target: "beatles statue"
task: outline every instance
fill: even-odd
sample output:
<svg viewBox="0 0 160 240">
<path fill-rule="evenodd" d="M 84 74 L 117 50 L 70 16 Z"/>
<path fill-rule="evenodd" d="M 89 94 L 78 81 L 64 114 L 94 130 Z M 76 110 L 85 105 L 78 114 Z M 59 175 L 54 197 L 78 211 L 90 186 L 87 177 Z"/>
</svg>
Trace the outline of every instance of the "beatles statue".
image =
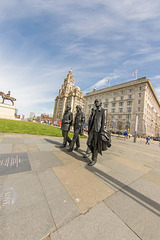
<svg viewBox="0 0 160 240">
<path fill-rule="evenodd" d="M 68 135 L 69 130 L 70 132 L 70 127 L 72 126 L 73 120 L 73 115 L 71 111 L 71 107 L 67 105 L 66 109 L 63 116 L 61 128 L 62 132 L 63 140 L 63 145 L 60 146 L 60 148 L 65 148 L 67 144 L 67 141 L 70 145 L 71 144 L 71 140 Z"/>
<path fill-rule="evenodd" d="M 79 135 L 83 135 L 83 124 L 85 121 L 85 116 L 83 112 L 82 111 L 82 107 L 79 105 L 77 105 L 76 108 L 77 113 L 76 114 L 74 124 L 74 135 L 72 141 L 68 150 L 70 152 L 72 152 L 75 144 L 76 142 L 76 148 L 73 150 L 78 150 L 78 149 L 80 146 Z"/>
</svg>

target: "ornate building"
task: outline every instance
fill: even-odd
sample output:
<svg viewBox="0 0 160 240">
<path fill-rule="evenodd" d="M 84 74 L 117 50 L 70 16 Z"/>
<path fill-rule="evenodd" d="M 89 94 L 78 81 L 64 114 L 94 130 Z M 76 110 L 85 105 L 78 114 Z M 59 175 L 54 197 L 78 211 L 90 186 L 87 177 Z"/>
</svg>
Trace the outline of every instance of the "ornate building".
<svg viewBox="0 0 160 240">
<path fill-rule="evenodd" d="M 138 127 L 137 134 L 140 136 L 144 136 L 148 135 L 153 137 L 160 136 L 160 105 L 159 101 L 151 84 L 150 80 L 145 77 L 139 79 L 120 84 L 102 89 L 98 90 L 94 89 L 92 92 L 88 93 L 84 96 L 85 100 L 85 107 L 84 111 L 86 118 L 87 123 L 91 110 L 94 105 L 94 101 L 97 97 L 102 100 L 102 107 L 106 109 L 108 113 L 107 122 L 107 128 L 115 132 L 119 131 L 123 132 L 127 130 L 134 135 L 136 121 L 136 117 L 138 114 Z"/>
<path fill-rule="evenodd" d="M 73 78 L 72 70 L 70 70 L 65 79 L 61 89 L 59 91 L 59 95 L 56 97 L 55 102 L 54 108 L 53 121 L 61 121 L 64 112 L 67 105 L 69 105 L 71 106 L 71 110 L 73 114 L 73 118 L 75 116 L 76 112 L 76 107 L 77 105 L 81 105 L 82 107 L 82 111 L 84 108 L 84 98 L 83 93 L 82 93 L 80 88 L 74 86 L 75 82 L 75 81 Z"/>
</svg>

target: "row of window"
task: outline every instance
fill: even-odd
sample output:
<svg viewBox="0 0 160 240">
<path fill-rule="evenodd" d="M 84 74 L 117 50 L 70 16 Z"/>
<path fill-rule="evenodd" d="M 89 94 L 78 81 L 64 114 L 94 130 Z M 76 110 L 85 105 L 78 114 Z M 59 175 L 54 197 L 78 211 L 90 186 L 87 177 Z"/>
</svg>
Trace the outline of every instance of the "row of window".
<svg viewBox="0 0 160 240">
<path fill-rule="evenodd" d="M 132 112 L 132 108 L 130 106 L 128 109 L 127 107 L 127 112 L 130 113 Z M 119 108 L 119 113 L 123 113 L 123 108 Z M 111 112 L 114 113 L 116 112 L 114 107 Z M 140 112 L 141 108 L 139 106 L 138 108 L 138 112 Z"/>
<path fill-rule="evenodd" d="M 127 105 L 131 106 L 132 105 L 132 101 L 127 101 Z M 123 106 L 124 104 L 124 102 L 119 102 L 119 106 Z M 112 103 L 112 107 L 115 107 L 116 105 L 116 103 Z M 104 104 L 104 107 L 107 108 L 108 108 L 108 104 Z M 142 103 L 141 102 L 141 100 L 138 100 L 138 104 Z"/>
<path fill-rule="evenodd" d="M 126 91 L 123 90 L 119 92 L 121 93 L 119 94 L 123 94 L 127 91 L 125 90 Z M 133 89 L 129 89 L 128 91 L 129 93 L 133 92 Z M 118 92 L 113 92 L 113 95 L 116 96 Z M 107 93 L 105 96 L 108 97 L 110 96 L 110 93 Z M 140 86 L 138 90 L 141 91 L 142 89 Z M 141 93 L 139 93 L 139 97 L 141 97 Z M 102 96 L 98 96 L 100 98 L 104 96 Z M 90 100 L 92 100 L 92 97 L 90 97 Z M 93 97 L 94 100 L 96 97 Z M 123 97 L 122 95 L 121 97 Z"/>
</svg>

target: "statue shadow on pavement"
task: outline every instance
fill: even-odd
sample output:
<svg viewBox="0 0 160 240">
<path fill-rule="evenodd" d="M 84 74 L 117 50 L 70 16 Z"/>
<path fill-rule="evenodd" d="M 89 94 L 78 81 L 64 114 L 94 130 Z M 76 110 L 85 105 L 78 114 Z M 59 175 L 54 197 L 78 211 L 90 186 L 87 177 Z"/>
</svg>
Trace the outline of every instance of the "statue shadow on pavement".
<svg viewBox="0 0 160 240">
<path fill-rule="evenodd" d="M 54 140 L 48 139 L 45 138 L 44 140 L 49 143 L 54 144 L 56 148 L 58 148 L 62 151 L 68 154 L 69 155 L 70 155 L 76 159 L 80 161 L 85 162 L 87 165 L 90 160 L 89 158 L 83 158 L 83 157 L 86 152 L 83 150 L 79 149 L 76 151 L 73 150 L 72 152 L 68 152 L 67 150 L 67 146 L 66 148 L 61 148 L 59 147 L 63 144 L 62 143 Z"/>
<path fill-rule="evenodd" d="M 160 204 L 139 192 L 122 182 L 113 177 L 99 169 L 95 167 L 93 167 L 85 166 L 85 168 L 94 174 L 103 181 L 107 184 L 109 184 L 124 194 L 128 197 L 132 199 L 136 202 L 144 207 L 153 213 L 158 216 L 160 216 L 159 212 L 160 210 Z"/>
</svg>

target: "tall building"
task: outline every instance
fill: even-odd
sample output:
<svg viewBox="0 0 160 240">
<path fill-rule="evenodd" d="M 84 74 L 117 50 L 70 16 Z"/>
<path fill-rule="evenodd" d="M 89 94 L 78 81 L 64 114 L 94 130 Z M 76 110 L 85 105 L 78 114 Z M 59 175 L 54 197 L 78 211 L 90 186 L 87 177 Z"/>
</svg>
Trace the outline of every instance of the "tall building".
<svg viewBox="0 0 160 240">
<path fill-rule="evenodd" d="M 82 93 L 80 88 L 79 87 L 75 87 L 75 81 L 73 78 L 72 70 L 70 70 L 65 79 L 61 89 L 59 91 L 59 95 L 56 97 L 55 102 L 53 118 L 53 121 L 61 121 L 64 112 L 67 105 L 69 105 L 71 106 L 71 110 L 73 114 L 73 118 L 75 116 L 76 112 L 76 107 L 77 105 L 81 105 L 82 107 L 82 111 L 84 108 L 84 98 L 83 93 Z"/>
<path fill-rule="evenodd" d="M 94 105 L 94 100 L 97 98 L 102 100 L 102 107 L 106 109 L 108 113 L 107 118 L 107 128 L 115 132 L 119 131 L 123 132 L 126 130 L 134 135 L 136 122 L 136 117 L 138 114 L 138 127 L 137 134 L 140 136 L 144 136 L 148 135 L 153 137 L 160 136 L 160 105 L 159 101 L 151 84 L 150 80 L 145 77 L 138 79 L 99 90 L 94 89 L 93 91 L 88 93 L 84 96 L 85 100 L 85 107 L 84 111 L 86 118 L 87 123 L 91 110 Z"/>
</svg>

